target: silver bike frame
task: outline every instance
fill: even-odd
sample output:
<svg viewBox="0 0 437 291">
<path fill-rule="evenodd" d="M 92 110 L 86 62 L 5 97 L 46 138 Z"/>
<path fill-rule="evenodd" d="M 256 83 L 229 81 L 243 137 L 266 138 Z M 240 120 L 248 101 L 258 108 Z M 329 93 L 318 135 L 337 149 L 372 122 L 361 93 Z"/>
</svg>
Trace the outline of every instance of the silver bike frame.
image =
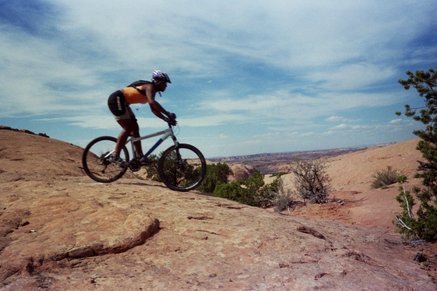
<svg viewBox="0 0 437 291">
<path fill-rule="evenodd" d="M 159 140 L 142 156 L 145 157 L 145 158 L 149 156 L 156 148 L 164 142 L 167 138 L 172 137 L 175 146 L 177 147 L 179 143 L 178 142 L 174 134 L 173 130 L 171 126 L 169 126 L 169 128 L 165 130 L 150 134 L 149 135 L 141 136 L 137 138 L 131 137 L 127 140 L 125 145 L 126 145 L 131 142 L 131 146 L 133 154 L 133 159 L 138 158 L 142 158 L 142 157 L 138 157 L 135 148 L 134 143 L 138 141 L 140 141 L 158 136 L 161 136 Z"/>
</svg>

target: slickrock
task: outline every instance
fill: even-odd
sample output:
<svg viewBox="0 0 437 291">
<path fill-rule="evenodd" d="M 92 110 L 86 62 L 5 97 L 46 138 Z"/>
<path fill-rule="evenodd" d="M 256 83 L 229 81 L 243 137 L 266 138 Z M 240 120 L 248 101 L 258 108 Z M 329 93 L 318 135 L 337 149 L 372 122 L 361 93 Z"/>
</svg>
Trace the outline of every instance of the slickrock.
<svg viewBox="0 0 437 291">
<path fill-rule="evenodd" d="M 19 165 L 10 162 L 14 152 L 0 130 L 0 171 L 0 184 L 2 193 L 0 197 L 0 288 L 6 290 L 24 290 L 43 288 L 54 290 L 122 290 L 130 289 L 165 290 L 310 290 L 317 289 L 340 290 L 436 290 L 436 285 L 423 263 L 414 260 L 421 247 L 404 243 L 397 234 L 382 228 L 348 224 L 331 220 L 297 217 L 248 206 L 196 192 L 180 193 L 169 190 L 157 182 L 126 178 L 111 184 L 97 184 L 79 172 L 63 174 L 53 165 L 52 171 L 44 176 L 44 167 L 38 162 L 49 157 L 37 157 L 32 162 L 24 160 Z M 10 180 L 10 171 L 22 176 L 35 170 L 35 175 L 22 180 Z M 59 142 L 52 144 L 58 148 L 71 149 L 68 145 Z M 71 169 L 80 162 L 79 156 L 70 162 Z M 63 157 L 61 152 L 50 162 L 55 164 Z M 44 144 L 48 152 L 52 145 Z M 424 256 L 430 262 L 431 256 Z"/>
</svg>

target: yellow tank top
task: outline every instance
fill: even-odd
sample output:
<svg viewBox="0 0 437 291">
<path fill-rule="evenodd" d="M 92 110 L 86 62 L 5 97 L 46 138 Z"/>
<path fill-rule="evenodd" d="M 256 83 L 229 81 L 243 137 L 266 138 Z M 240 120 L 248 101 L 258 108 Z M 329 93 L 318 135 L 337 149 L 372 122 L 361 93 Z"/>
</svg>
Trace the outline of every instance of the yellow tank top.
<svg viewBox="0 0 437 291">
<path fill-rule="evenodd" d="M 132 87 L 125 87 L 122 91 L 125 98 L 127 104 L 147 103 L 147 97 L 139 92 L 138 91 L 138 90 Z"/>
</svg>

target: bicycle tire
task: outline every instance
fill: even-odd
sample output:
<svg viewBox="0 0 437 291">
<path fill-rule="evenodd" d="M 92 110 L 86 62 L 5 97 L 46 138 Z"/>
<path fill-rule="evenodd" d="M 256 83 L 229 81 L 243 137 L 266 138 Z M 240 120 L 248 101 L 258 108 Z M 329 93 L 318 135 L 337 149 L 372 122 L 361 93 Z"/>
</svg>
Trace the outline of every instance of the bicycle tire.
<svg viewBox="0 0 437 291">
<path fill-rule="evenodd" d="M 82 163 L 85 173 L 92 179 L 98 182 L 104 183 L 108 183 L 116 181 L 124 175 L 128 168 L 129 167 L 121 167 L 109 161 L 106 156 L 114 149 L 117 141 L 116 137 L 106 136 L 101 136 L 91 141 L 85 148 L 82 157 Z M 127 148 L 123 146 L 120 153 L 120 157 L 126 161 L 129 161 L 129 154 Z"/>
<path fill-rule="evenodd" d="M 177 146 L 171 146 L 163 152 L 158 162 L 158 173 L 161 180 L 168 188 L 177 191 L 185 192 L 193 189 L 200 185 L 206 174 L 206 162 L 202 153 L 195 147 L 189 144 L 180 144 Z"/>
</svg>

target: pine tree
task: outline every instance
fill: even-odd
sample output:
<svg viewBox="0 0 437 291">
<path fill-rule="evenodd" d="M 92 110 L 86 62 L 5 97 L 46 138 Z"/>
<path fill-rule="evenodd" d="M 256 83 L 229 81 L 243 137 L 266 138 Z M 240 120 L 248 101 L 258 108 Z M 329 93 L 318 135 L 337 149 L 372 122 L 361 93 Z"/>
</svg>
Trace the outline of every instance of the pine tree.
<svg viewBox="0 0 437 291">
<path fill-rule="evenodd" d="M 437 241 L 437 90 L 437 75 L 434 69 L 427 71 L 417 71 L 413 73 L 408 70 L 407 75 L 410 77 L 406 80 L 400 80 L 399 83 L 408 91 L 411 87 L 415 88 L 424 102 L 424 107 L 420 108 L 412 108 L 406 104 L 404 115 L 412 118 L 424 124 L 424 128 L 420 130 L 416 130 L 412 132 L 420 138 L 417 148 L 423 155 L 424 161 L 419 162 L 417 177 L 422 179 L 422 188 L 416 187 L 412 190 L 416 195 L 419 207 L 415 216 L 412 213 L 412 207 L 414 203 L 413 197 L 410 192 L 403 188 L 397 198 L 403 209 L 402 215 L 397 216 L 396 221 L 399 231 L 409 237 L 414 237 L 434 242 Z M 401 115 L 400 111 L 396 114 Z"/>
</svg>

